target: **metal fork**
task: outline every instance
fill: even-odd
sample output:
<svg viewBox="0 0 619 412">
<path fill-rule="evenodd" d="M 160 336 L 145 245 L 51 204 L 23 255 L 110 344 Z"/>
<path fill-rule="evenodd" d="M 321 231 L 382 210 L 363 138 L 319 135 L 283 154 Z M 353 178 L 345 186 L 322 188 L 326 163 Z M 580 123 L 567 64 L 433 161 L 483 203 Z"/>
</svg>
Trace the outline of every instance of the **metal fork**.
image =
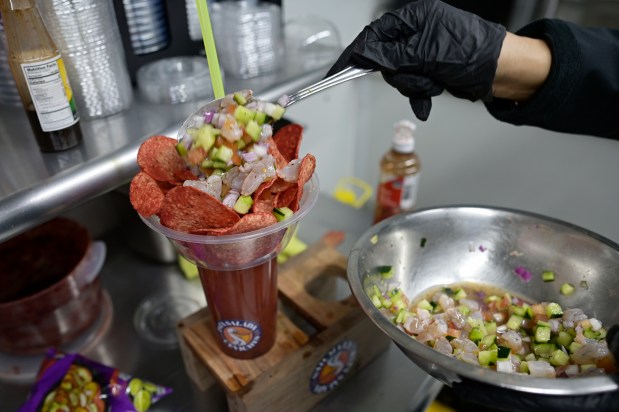
<svg viewBox="0 0 619 412">
<path fill-rule="evenodd" d="M 374 71 L 371 69 L 364 69 L 354 66 L 349 66 L 331 76 L 291 94 L 287 95 L 287 100 L 284 105 L 285 108 L 303 99 L 323 90 L 350 80 L 364 76 Z"/>
</svg>

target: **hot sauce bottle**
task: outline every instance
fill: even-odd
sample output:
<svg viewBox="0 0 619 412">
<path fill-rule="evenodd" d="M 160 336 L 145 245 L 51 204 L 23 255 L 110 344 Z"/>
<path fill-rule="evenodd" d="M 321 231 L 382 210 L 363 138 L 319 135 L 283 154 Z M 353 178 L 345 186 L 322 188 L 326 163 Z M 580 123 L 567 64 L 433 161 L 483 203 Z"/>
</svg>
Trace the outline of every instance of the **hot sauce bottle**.
<svg viewBox="0 0 619 412">
<path fill-rule="evenodd" d="M 414 133 L 417 127 L 413 122 L 406 120 L 401 120 L 394 125 L 394 134 L 390 150 L 382 158 L 380 164 L 380 172 L 374 219 L 375 223 L 399 213 L 412 210 L 416 204 L 420 170 L 421 166 L 419 158 L 415 151 L 415 142 Z"/>
<path fill-rule="evenodd" d="M 36 7 L 35 0 L 0 0 L 0 8 L 7 40 L 9 65 L 13 74 L 24 108 L 41 151 L 50 152 L 68 149 L 77 145 L 82 139 L 79 123 L 79 117 L 63 60 Z"/>
</svg>

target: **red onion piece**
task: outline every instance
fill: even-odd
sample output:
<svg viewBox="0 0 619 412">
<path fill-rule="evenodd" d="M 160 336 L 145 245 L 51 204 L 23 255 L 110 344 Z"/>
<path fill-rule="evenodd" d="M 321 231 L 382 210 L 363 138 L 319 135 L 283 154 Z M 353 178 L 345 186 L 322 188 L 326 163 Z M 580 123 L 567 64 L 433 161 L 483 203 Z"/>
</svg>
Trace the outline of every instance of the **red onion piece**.
<svg viewBox="0 0 619 412">
<path fill-rule="evenodd" d="M 525 268 L 521 266 L 519 266 L 514 269 L 514 271 L 523 281 L 527 282 L 531 280 L 532 278 L 532 274 Z"/>
</svg>

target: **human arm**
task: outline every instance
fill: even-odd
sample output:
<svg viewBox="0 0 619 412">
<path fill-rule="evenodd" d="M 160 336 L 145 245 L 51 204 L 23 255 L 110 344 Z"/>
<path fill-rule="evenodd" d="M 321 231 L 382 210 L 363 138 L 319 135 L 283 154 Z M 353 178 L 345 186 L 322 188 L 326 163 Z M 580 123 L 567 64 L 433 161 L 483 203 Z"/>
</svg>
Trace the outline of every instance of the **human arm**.
<svg viewBox="0 0 619 412">
<path fill-rule="evenodd" d="M 525 27 L 514 34 L 506 32 L 505 28 L 435 0 L 417 0 L 370 23 L 345 50 L 328 74 L 332 74 L 351 64 L 380 71 L 386 81 L 407 97 L 414 112 L 420 120 L 427 120 L 431 107 L 431 99 L 446 90 L 457 97 L 483 101 L 491 114 L 497 119 L 517 125 L 531 125 L 562 132 L 586 134 L 619 139 L 619 123 L 614 118 L 619 110 L 619 30 L 585 28 L 558 20 L 540 20 Z"/>
<path fill-rule="evenodd" d="M 516 35 L 508 32 L 505 37 L 497 63 L 497 68 L 492 85 L 492 97 L 522 102 L 530 99 L 546 80 L 550 70 L 552 58 L 548 45 L 542 40 Z"/>
<path fill-rule="evenodd" d="M 546 80 L 528 100 L 520 101 L 495 95 L 495 99 L 485 104 L 488 110 L 496 119 L 518 125 L 531 125 L 560 132 L 584 134 L 615 139 L 619 139 L 619 123 L 616 119 L 619 108 L 619 30 L 599 28 L 585 28 L 572 23 L 554 19 L 545 19 L 530 23 L 515 34 L 525 37 L 542 40 L 548 45 L 552 58 L 551 66 Z"/>
</svg>

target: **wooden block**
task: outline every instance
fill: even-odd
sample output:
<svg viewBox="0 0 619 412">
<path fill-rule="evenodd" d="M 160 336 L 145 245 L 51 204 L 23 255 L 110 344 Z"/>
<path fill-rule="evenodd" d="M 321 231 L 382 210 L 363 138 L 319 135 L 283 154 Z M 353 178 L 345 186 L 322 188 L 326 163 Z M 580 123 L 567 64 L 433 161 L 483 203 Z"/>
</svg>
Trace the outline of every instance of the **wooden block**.
<svg viewBox="0 0 619 412">
<path fill-rule="evenodd" d="M 183 320 L 178 326 L 183 356 L 187 372 L 191 378 L 201 389 L 207 387 L 206 383 L 215 381 L 225 390 L 230 410 L 236 412 L 307 410 L 334 391 L 343 383 L 388 347 L 390 340 L 376 328 L 360 309 L 352 296 L 340 302 L 326 302 L 311 296 L 306 289 L 308 283 L 322 276 L 346 276 L 346 258 L 336 251 L 330 241 L 321 241 L 280 267 L 277 281 L 282 301 L 288 303 L 294 313 L 314 326 L 315 331 L 305 332 L 281 311 L 278 312 L 276 344 L 268 353 L 256 359 L 242 360 L 232 358 L 224 354 L 217 346 L 209 324 L 210 318 L 208 309 L 203 309 Z"/>
</svg>

